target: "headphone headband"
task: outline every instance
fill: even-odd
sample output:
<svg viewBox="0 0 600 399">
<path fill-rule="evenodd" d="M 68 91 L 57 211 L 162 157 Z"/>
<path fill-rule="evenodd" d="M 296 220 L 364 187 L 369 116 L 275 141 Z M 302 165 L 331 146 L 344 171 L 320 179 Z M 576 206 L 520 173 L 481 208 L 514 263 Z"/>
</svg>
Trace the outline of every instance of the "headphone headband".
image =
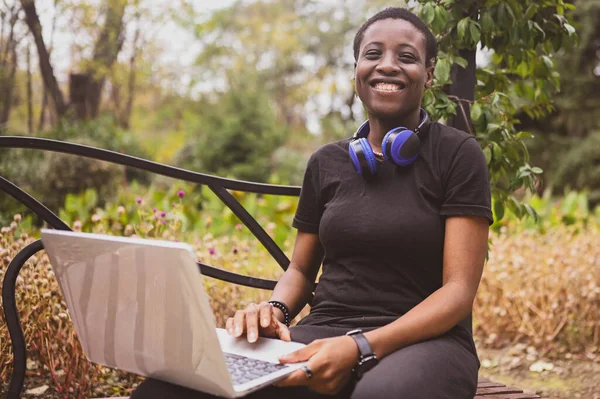
<svg viewBox="0 0 600 399">
<path fill-rule="evenodd" d="M 361 125 L 354 134 L 352 138 L 354 139 L 361 138 L 366 138 L 370 131 L 369 120 L 367 120 L 361 124 Z M 421 120 L 419 124 L 415 129 L 414 132 L 418 135 L 425 124 L 429 122 L 429 117 L 426 111 L 422 107 L 420 110 L 420 118 Z"/>
</svg>

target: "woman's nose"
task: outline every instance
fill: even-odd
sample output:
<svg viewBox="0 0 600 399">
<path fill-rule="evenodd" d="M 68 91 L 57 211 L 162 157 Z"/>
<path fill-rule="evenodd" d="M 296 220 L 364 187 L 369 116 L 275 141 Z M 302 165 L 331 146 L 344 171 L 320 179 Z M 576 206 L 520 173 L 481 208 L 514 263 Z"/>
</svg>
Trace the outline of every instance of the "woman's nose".
<svg viewBox="0 0 600 399">
<path fill-rule="evenodd" d="M 380 58 L 380 62 L 376 65 L 376 70 L 382 74 L 391 75 L 397 74 L 400 70 L 398 62 L 395 55 L 389 53 L 384 55 Z"/>
</svg>

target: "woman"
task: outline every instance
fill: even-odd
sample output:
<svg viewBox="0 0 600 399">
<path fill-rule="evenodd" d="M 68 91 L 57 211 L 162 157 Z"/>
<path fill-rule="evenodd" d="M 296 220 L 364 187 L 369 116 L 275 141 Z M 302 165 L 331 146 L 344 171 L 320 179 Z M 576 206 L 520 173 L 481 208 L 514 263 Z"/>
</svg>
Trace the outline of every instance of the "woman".
<svg viewBox="0 0 600 399">
<path fill-rule="evenodd" d="M 295 372 L 279 383 L 248 396 L 252 398 L 298 397 L 309 398 L 333 395 L 342 398 L 434 398 L 473 399 L 476 389 L 479 364 L 471 332 L 471 311 L 486 255 L 489 224 L 492 220 L 487 166 L 480 147 L 474 138 L 465 133 L 428 120 L 420 106 L 424 90 L 431 86 L 437 52 L 434 36 L 420 19 L 405 9 L 389 8 L 373 16 L 357 32 L 354 43 L 356 92 L 366 108 L 369 119 L 352 138 L 325 145 L 311 156 L 305 174 L 298 209 L 293 222 L 298 231 L 291 263 L 274 290 L 271 303 L 252 304 L 228 320 L 225 328 L 234 336 L 246 335 L 249 341 L 255 341 L 259 335 L 307 343 L 306 347 L 284 358 L 282 362 L 308 361 L 308 367 Z M 210 396 L 149 379 L 134 394 L 132 399 L 154 397 L 205 398 Z M 293 318 L 311 298 L 314 282 L 322 262 L 323 271 L 316 289 L 310 314 L 289 330 L 284 313 Z M 409 136 L 398 138 L 399 126 L 407 127 Z"/>
</svg>

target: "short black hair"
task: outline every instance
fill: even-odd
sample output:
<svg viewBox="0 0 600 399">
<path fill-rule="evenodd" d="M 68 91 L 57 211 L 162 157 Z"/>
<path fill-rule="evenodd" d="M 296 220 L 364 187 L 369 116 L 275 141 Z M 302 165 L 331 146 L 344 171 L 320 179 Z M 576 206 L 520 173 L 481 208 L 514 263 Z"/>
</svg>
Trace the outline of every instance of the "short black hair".
<svg viewBox="0 0 600 399">
<path fill-rule="evenodd" d="M 426 58 L 425 62 L 427 66 L 431 61 L 437 57 L 438 51 L 436 39 L 431 31 L 424 22 L 416 15 L 407 9 L 398 7 L 390 7 L 379 12 L 371 17 L 360 27 L 355 36 L 353 46 L 355 62 L 358 60 L 360 46 L 366 31 L 372 24 L 378 21 L 386 19 L 401 19 L 410 23 L 424 34 L 426 42 Z"/>
</svg>

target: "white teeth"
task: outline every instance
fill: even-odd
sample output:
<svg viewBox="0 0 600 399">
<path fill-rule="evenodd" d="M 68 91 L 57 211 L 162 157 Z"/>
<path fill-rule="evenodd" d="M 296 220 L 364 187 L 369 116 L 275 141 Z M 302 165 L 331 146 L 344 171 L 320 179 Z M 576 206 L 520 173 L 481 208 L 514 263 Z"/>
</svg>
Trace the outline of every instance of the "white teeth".
<svg viewBox="0 0 600 399">
<path fill-rule="evenodd" d="M 380 82 L 375 84 L 374 87 L 375 88 L 379 90 L 390 91 L 398 91 L 402 89 L 402 87 L 400 85 L 388 83 L 384 83 Z"/>
</svg>

